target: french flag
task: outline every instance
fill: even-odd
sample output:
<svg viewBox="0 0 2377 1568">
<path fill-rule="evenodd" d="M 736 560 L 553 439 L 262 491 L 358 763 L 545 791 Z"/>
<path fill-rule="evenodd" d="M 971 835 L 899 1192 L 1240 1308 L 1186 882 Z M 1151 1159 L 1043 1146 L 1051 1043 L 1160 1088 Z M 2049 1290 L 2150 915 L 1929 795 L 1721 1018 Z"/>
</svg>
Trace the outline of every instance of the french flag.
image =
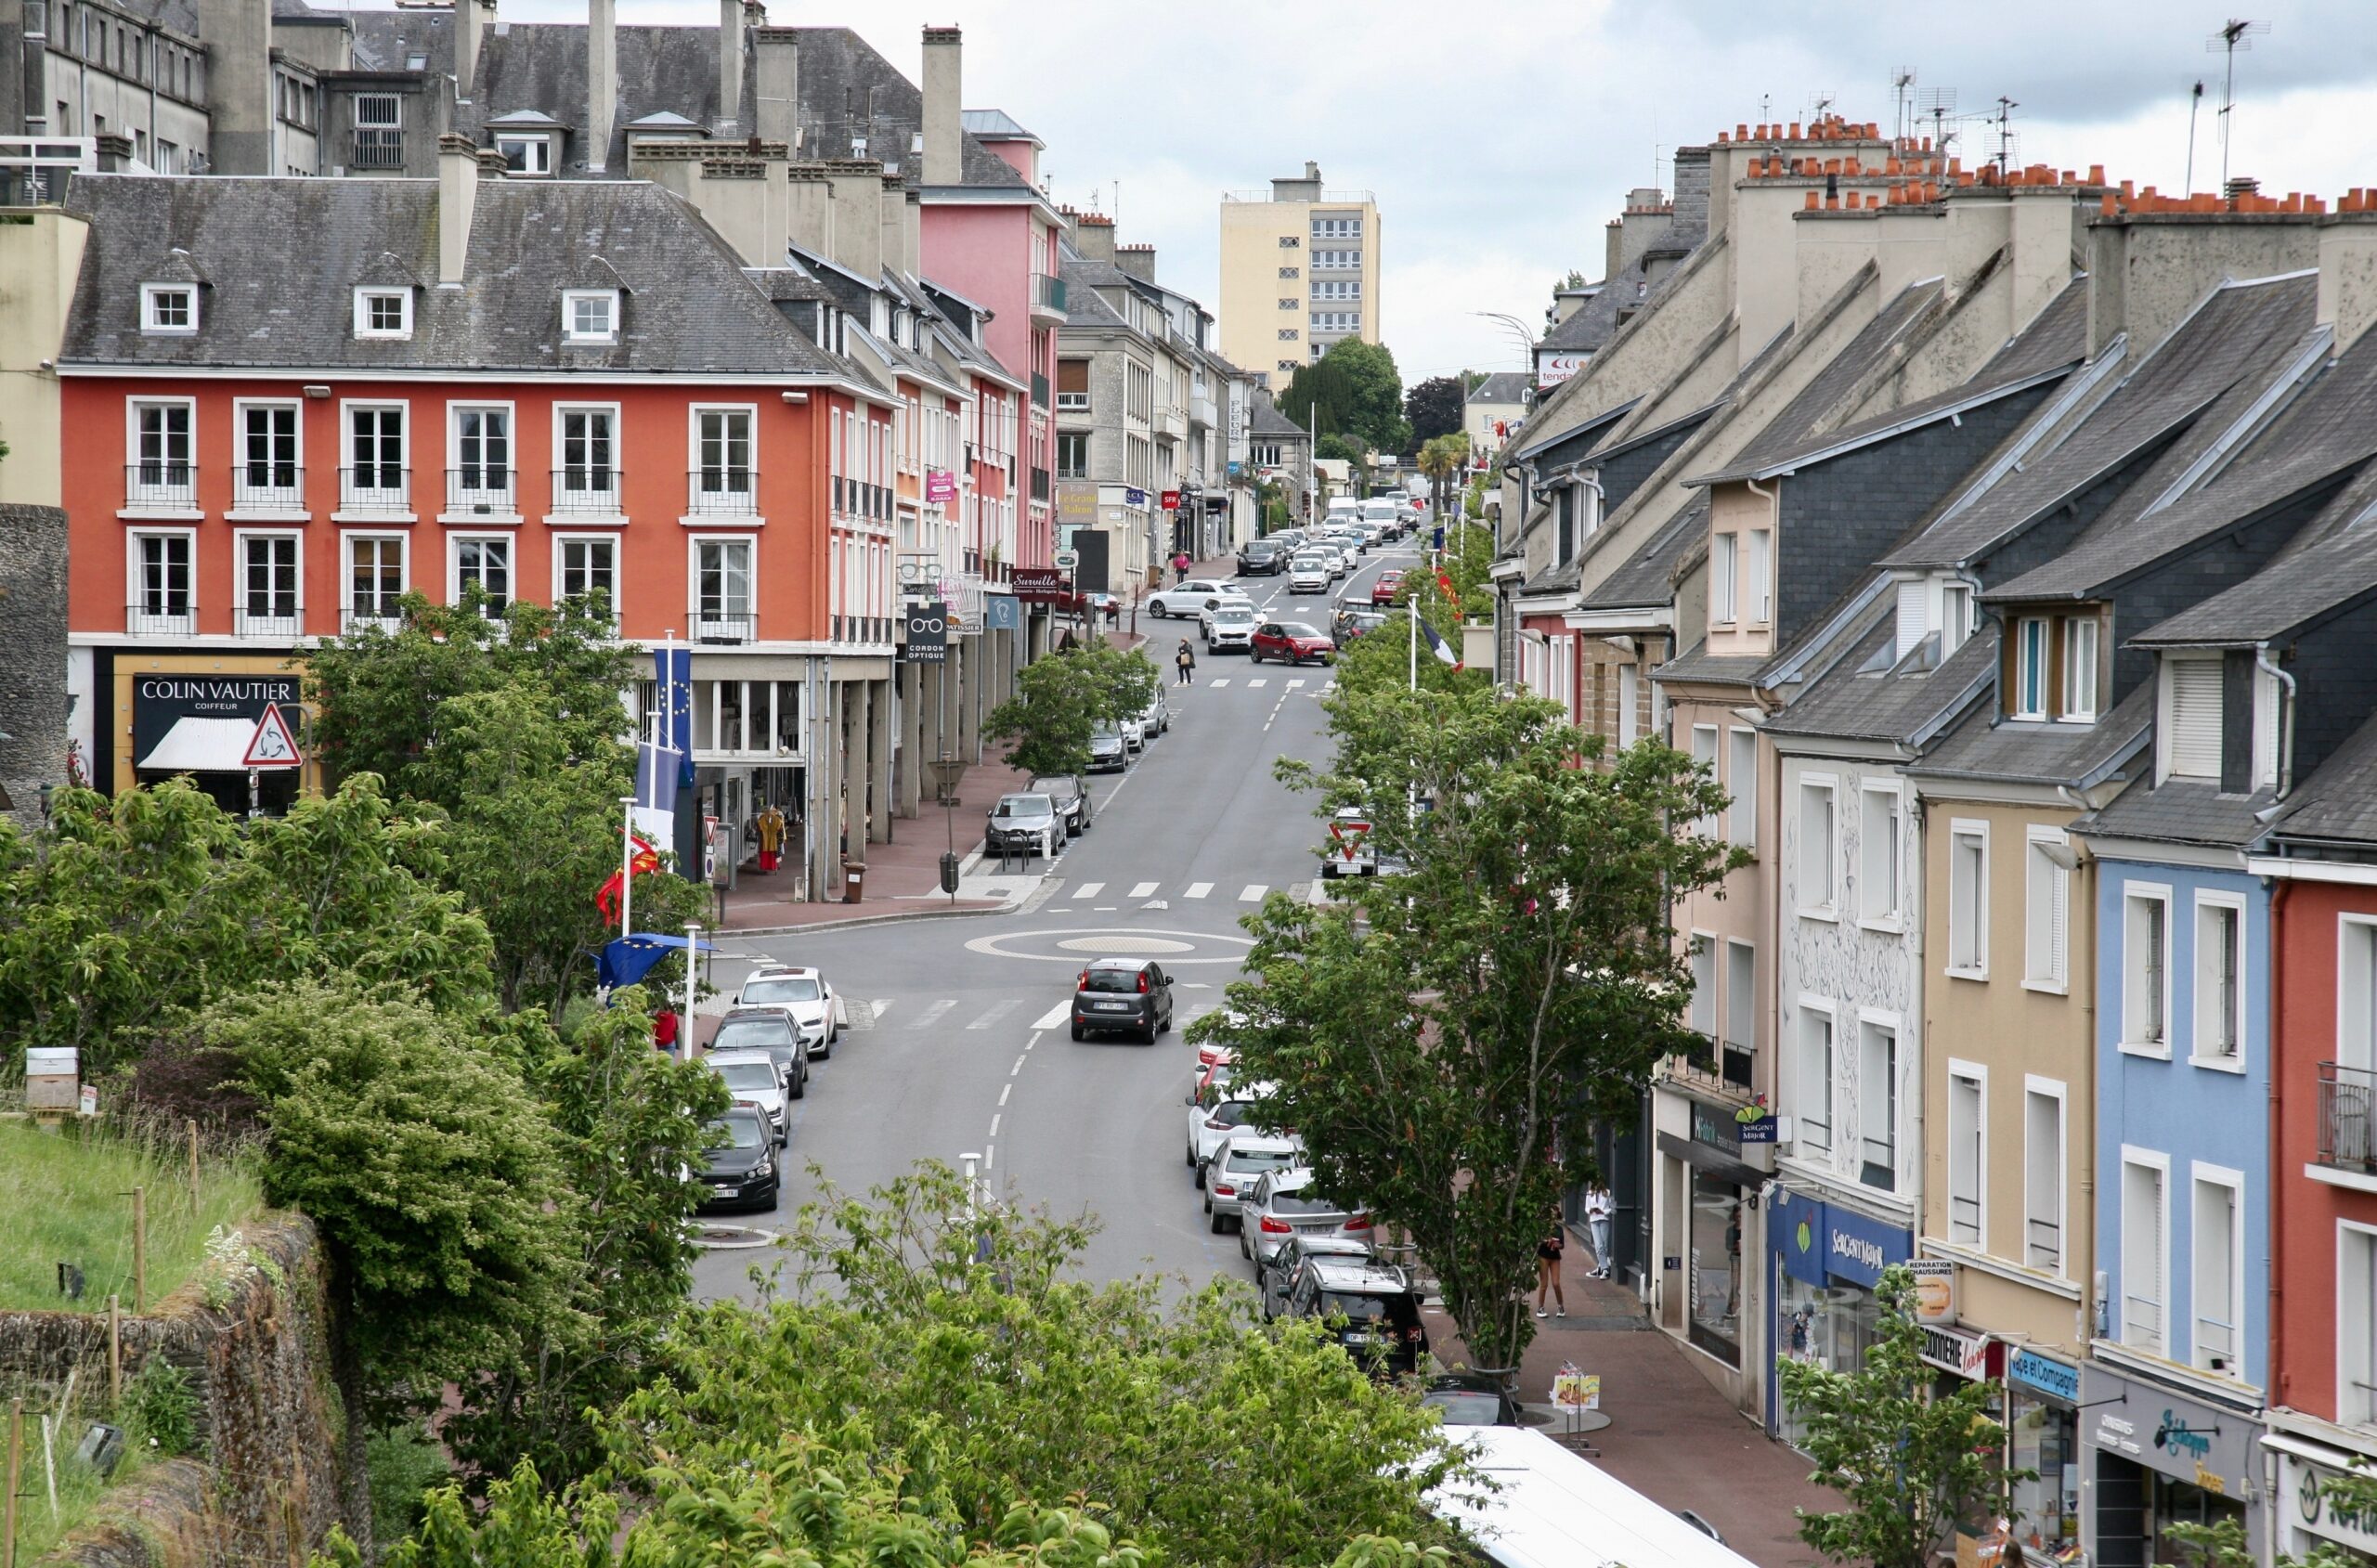
<svg viewBox="0 0 2377 1568">
<path fill-rule="evenodd" d="M 1446 641 L 1423 619 L 1420 619 L 1418 625 L 1435 658 L 1455 671 L 1464 668 L 1464 663 Z"/>
</svg>

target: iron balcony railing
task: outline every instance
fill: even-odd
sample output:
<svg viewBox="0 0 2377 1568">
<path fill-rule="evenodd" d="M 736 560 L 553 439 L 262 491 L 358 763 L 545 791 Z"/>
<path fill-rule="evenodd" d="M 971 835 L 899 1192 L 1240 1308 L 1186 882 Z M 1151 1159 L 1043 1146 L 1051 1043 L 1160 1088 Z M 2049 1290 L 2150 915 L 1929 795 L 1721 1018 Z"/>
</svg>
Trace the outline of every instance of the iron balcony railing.
<svg viewBox="0 0 2377 1568">
<path fill-rule="evenodd" d="M 717 466 L 695 469 L 689 472 L 688 512 L 696 515 L 751 515 L 756 510 L 755 471 L 748 467 Z"/>
<path fill-rule="evenodd" d="M 234 606 L 235 633 L 240 637 L 273 640 L 292 640 L 304 634 L 304 608 L 302 603 L 290 596 L 277 593 L 250 595 L 246 603 Z"/>
<path fill-rule="evenodd" d="M 188 511 L 197 509 L 197 466 L 187 460 L 156 460 L 127 465 L 125 489 L 126 510 L 155 509 Z"/>
<path fill-rule="evenodd" d="M 149 637 L 188 637 L 195 634 L 194 602 L 187 591 L 161 591 L 145 594 L 127 606 L 127 631 L 129 635 Z"/>
<path fill-rule="evenodd" d="M 393 634 L 402 628 L 402 615 L 392 597 L 388 602 L 379 604 L 345 605 L 341 610 L 341 630 L 348 632 L 370 628 L 375 628 Z"/>
<path fill-rule="evenodd" d="M 695 641 L 708 643 L 742 643 L 754 640 L 756 633 L 756 617 L 748 613 L 696 605 L 689 608 L 689 618 L 694 625 Z"/>
<path fill-rule="evenodd" d="M 409 470 L 396 464 L 382 462 L 341 469 L 341 503 L 344 510 L 366 512 L 405 512 L 410 510 Z"/>
<path fill-rule="evenodd" d="M 447 471 L 447 512 L 450 514 L 511 514 L 516 511 L 515 470 L 498 464 L 474 464 Z"/>
<path fill-rule="evenodd" d="M 233 466 L 233 510 L 247 512 L 300 512 L 305 510 L 304 470 L 294 463 L 269 461 L 241 461 Z"/>
<path fill-rule="evenodd" d="M 1891 1140 L 1862 1137 L 1862 1164 L 1860 1178 L 1862 1184 L 1884 1191 L 1895 1190 L 1895 1142 Z"/>
<path fill-rule="evenodd" d="M 1949 1200 L 1951 1239 L 1963 1244 L 1980 1245 L 1982 1239 L 1980 1199 L 1976 1197 L 1951 1194 Z"/>
<path fill-rule="evenodd" d="M 552 472 L 552 510 L 556 513 L 619 515 L 624 474 L 618 468 L 581 465 L 563 467 Z"/>
<path fill-rule="evenodd" d="M 2318 1094 L 2319 1130 L 2319 1163 L 2369 1173 L 2377 1173 L 2377 1148 L 2371 1146 L 2371 1104 L 2377 1101 L 2377 1070 L 2326 1061 L 2318 1066 Z"/>
<path fill-rule="evenodd" d="M 2051 1272 L 2059 1270 L 2062 1259 L 2060 1234 L 2061 1227 L 2054 1222 L 2031 1217 L 2026 1222 L 2026 1261 L 2029 1266 Z"/>
<path fill-rule="evenodd" d="M 1048 501 L 1052 495 L 1052 483 L 1050 470 L 1035 466 L 1031 472 L 1031 499 L 1037 501 Z"/>
</svg>

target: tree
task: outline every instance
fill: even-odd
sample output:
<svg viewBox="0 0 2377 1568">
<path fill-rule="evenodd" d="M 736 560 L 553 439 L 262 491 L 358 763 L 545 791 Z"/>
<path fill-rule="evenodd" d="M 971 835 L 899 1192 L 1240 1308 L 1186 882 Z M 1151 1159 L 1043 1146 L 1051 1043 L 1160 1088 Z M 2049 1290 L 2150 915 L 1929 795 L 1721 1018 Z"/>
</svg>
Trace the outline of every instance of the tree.
<svg viewBox="0 0 2377 1568">
<path fill-rule="evenodd" d="M 1100 639 L 1085 646 L 1066 650 L 1026 666 L 1018 673 L 1019 694 L 993 711 L 985 724 L 991 736 L 1010 741 L 1007 763 L 1037 777 L 1080 773 L 1088 767 L 1091 732 L 1098 721 L 1114 721 L 1143 711 L 1154 695 L 1160 674 L 1139 653 L 1119 649 Z"/>
<path fill-rule="evenodd" d="M 1959 1524 L 1978 1526 L 1990 1516 L 2006 1483 L 2022 1476 L 1999 1470 L 1992 1457 L 2002 1450 L 2003 1430 L 1986 1414 L 1994 1395 L 1987 1383 L 1964 1383 L 1942 1393 L 1919 1357 L 1923 1332 L 1914 1315 L 1912 1271 L 1895 1264 L 1885 1271 L 1876 1292 L 1881 1314 L 1877 1335 L 1860 1367 L 1834 1370 L 1786 1358 L 1777 1363 L 1783 1398 L 1802 1424 L 1802 1445 L 1816 1465 L 1812 1480 L 1839 1491 L 1851 1506 L 1830 1513 L 1799 1510 L 1801 1538 L 1827 1558 L 1881 1568 L 1922 1568 Z"/>
<path fill-rule="evenodd" d="M 1404 412 L 1415 438 L 1423 443 L 1435 437 L 1450 434 L 1461 430 L 1465 414 L 1466 390 L 1462 378 L 1439 376 L 1414 384 L 1405 396 Z"/>
<path fill-rule="evenodd" d="M 1409 870 L 1357 882 L 1338 904 L 1318 908 L 1276 896 L 1250 918 L 1252 978 L 1229 986 L 1228 1007 L 1189 1032 L 1234 1042 L 1242 1078 L 1277 1084 L 1279 1120 L 1305 1135 L 1321 1191 L 1402 1227 L 1437 1279 L 1472 1354 L 1482 1366 L 1514 1367 L 1533 1330 L 1525 1298 L 1562 1189 L 1585 1176 L 1591 1121 L 1630 1110 L 1654 1065 L 1694 1041 L 1682 1019 L 1692 978 L 1665 916 L 1670 897 L 1715 882 L 1736 853 L 1673 827 L 1721 809 L 1723 796 L 1684 756 L 1647 743 L 1603 762 L 1602 741 L 1561 721 L 1554 705 L 1449 680 L 1422 648 L 1423 688 L 1342 675 L 1326 705 L 1338 755 L 1325 778 L 1283 763 L 1290 781 L 1322 785 L 1325 807 L 1362 806 L 1382 860 L 1400 858 Z M 1369 638 L 1388 657 L 1409 656 L 1393 624 Z"/>
<path fill-rule="evenodd" d="M 1369 461 L 1369 450 L 1360 439 L 1340 433 L 1326 433 L 1319 436 L 1315 445 L 1316 457 L 1324 460 L 1343 461 L 1353 465 L 1357 472 Z"/>
<path fill-rule="evenodd" d="M 1467 465 L 1470 447 L 1466 433 L 1455 432 L 1430 439 L 1421 447 L 1417 460 L 1422 473 L 1430 479 L 1432 486 L 1432 501 L 1435 513 L 1441 518 L 1449 511 L 1448 499 L 1454 482 Z"/>
<path fill-rule="evenodd" d="M 1350 338 L 1334 343 L 1321 357 L 1299 368 L 1277 400 L 1279 409 L 1300 427 L 1312 428 L 1316 416 L 1320 435 L 1340 434 L 1382 451 L 1400 454 L 1410 450 L 1412 430 L 1402 415 L 1402 385 L 1391 352 L 1383 346 Z"/>
</svg>

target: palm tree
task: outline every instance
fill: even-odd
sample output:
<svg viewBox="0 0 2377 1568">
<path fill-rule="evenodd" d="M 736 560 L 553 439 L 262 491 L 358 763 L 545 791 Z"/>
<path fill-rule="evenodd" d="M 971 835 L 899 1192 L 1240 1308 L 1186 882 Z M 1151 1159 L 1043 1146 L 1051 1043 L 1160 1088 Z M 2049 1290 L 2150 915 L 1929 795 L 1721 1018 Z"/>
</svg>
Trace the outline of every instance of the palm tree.
<svg viewBox="0 0 2377 1568">
<path fill-rule="evenodd" d="M 1469 444 L 1467 434 L 1458 432 L 1432 438 L 1422 445 L 1416 460 L 1421 472 L 1432 481 L 1432 503 L 1440 521 L 1445 512 L 1448 484 L 1466 466 Z"/>
</svg>

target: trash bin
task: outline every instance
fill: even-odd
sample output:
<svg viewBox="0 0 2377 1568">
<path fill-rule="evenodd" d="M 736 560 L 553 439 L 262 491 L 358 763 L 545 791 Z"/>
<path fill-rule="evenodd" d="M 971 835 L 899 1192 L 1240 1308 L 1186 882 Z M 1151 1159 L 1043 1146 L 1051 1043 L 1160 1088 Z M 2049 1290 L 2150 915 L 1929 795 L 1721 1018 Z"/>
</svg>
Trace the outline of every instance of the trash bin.
<svg viewBox="0 0 2377 1568">
<path fill-rule="evenodd" d="M 863 886 L 866 868 L 864 862 L 851 861 L 846 858 L 842 862 L 845 883 L 843 900 L 845 903 L 855 904 L 863 902 Z"/>
<path fill-rule="evenodd" d="M 944 852 L 940 858 L 940 887 L 944 893 L 955 894 L 960 885 L 960 860 L 954 852 Z"/>
</svg>

